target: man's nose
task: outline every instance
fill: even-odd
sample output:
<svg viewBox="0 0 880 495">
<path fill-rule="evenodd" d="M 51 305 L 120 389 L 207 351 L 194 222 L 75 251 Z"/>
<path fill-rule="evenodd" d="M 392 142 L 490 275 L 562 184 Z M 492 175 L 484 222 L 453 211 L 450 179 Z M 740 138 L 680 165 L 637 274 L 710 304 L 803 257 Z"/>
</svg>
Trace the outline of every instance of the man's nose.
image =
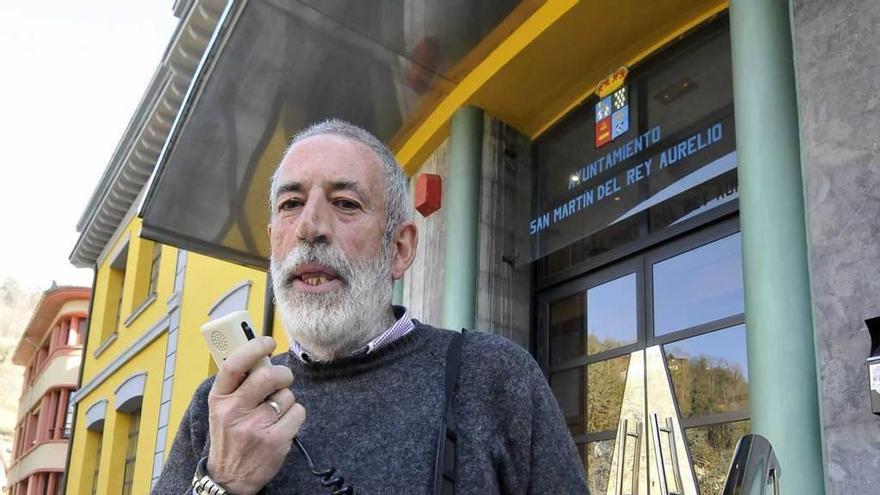
<svg viewBox="0 0 880 495">
<path fill-rule="evenodd" d="M 307 201 L 299 218 L 295 232 L 298 239 L 312 244 L 317 243 L 328 243 L 330 231 L 327 215 L 330 213 L 327 209 L 326 201 L 322 198 L 317 198 L 312 195 Z"/>
</svg>

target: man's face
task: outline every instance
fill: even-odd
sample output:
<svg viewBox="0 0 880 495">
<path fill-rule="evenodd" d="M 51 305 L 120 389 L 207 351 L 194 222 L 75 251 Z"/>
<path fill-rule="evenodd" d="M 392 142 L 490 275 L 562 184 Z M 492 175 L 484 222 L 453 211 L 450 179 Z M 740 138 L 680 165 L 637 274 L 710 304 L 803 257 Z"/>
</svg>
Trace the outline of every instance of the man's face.
<svg viewBox="0 0 880 495">
<path fill-rule="evenodd" d="M 316 359 L 329 360 L 346 355 L 362 345 L 386 325 L 391 302 L 392 259 L 398 258 L 390 242 L 386 245 L 383 240 L 386 222 L 382 164 L 371 149 L 355 141 L 332 135 L 317 135 L 299 142 L 289 151 L 280 165 L 276 182 L 276 198 L 269 227 L 272 255 L 271 273 L 276 297 L 285 327 L 292 339 L 306 346 Z"/>
<path fill-rule="evenodd" d="M 297 143 L 289 152 L 281 163 L 277 183 L 277 198 L 273 206 L 274 214 L 269 226 L 272 258 L 278 260 L 284 259 L 291 249 L 302 243 L 319 244 L 335 244 L 351 262 L 356 264 L 373 259 L 379 254 L 386 225 L 385 199 L 382 184 L 382 166 L 374 152 L 365 145 L 340 136 L 330 135 L 317 135 Z M 314 266 L 301 268 L 293 281 L 293 289 L 301 292 L 320 293 L 337 290 L 347 282 L 325 267 Z"/>
</svg>

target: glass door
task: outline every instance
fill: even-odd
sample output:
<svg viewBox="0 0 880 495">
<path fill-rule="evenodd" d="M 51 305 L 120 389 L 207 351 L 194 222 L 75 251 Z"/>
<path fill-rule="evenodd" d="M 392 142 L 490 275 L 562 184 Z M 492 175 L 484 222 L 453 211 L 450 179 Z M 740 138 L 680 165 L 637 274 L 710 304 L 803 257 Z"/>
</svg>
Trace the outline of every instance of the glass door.
<svg viewBox="0 0 880 495">
<path fill-rule="evenodd" d="M 737 438 L 748 432 L 748 393 L 740 241 L 733 221 L 611 265 L 538 295 L 539 321 L 537 353 L 584 462 L 592 494 L 719 494 Z"/>
</svg>

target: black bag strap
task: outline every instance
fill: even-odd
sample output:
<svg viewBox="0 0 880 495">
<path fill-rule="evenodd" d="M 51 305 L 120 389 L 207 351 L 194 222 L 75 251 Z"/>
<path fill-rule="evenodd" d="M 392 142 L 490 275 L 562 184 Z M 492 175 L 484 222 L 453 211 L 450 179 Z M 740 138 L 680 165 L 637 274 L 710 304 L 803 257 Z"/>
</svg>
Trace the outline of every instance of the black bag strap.
<svg viewBox="0 0 880 495">
<path fill-rule="evenodd" d="M 445 368 L 445 405 L 440 426 L 437 445 L 437 451 L 435 461 L 434 484 L 434 495 L 454 495 L 457 478 L 455 457 L 457 438 L 455 420 L 452 408 L 454 392 L 458 381 L 464 338 L 465 328 L 460 333 L 454 336 L 447 349 Z"/>
</svg>

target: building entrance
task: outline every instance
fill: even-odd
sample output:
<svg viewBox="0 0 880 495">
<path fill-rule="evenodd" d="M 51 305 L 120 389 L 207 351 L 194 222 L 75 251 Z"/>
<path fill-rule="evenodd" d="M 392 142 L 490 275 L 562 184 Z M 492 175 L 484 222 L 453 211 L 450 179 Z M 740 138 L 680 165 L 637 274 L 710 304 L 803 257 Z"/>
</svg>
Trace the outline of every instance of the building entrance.
<svg viewBox="0 0 880 495">
<path fill-rule="evenodd" d="M 542 292 L 537 296 L 539 319 L 536 350 L 585 465 L 592 494 L 710 495 L 720 493 L 737 439 L 749 432 L 748 382 L 740 236 L 735 218 L 652 248 Z"/>
</svg>

